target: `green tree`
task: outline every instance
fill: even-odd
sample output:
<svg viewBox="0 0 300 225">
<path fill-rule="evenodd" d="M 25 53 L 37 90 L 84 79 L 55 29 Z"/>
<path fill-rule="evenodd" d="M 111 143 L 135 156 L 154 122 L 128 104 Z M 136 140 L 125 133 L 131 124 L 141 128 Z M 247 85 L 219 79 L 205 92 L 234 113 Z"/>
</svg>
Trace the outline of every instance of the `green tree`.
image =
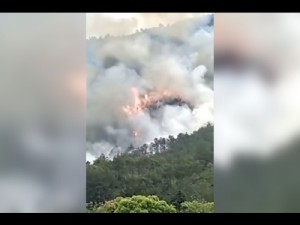
<svg viewBox="0 0 300 225">
<path fill-rule="evenodd" d="M 119 197 L 113 200 L 109 201 L 106 202 L 94 210 L 94 212 L 105 213 L 176 213 L 176 208 L 175 210 L 174 206 L 170 205 L 165 201 L 164 200 L 160 200 L 157 196 L 149 196 L 135 195 L 137 196 L 127 197 Z"/>
<path fill-rule="evenodd" d="M 113 200 L 107 201 L 103 204 L 101 204 L 96 207 L 95 206 L 93 212 L 98 213 L 114 213 L 118 207 L 118 206 L 120 202 L 123 198 L 124 197 L 118 197 Z"/>
<path fill-rule="evenodd" d="M 214 211 L 214 203 L 212 202 L 202 202 L 194 200 L 195 201 L 186 201 L 182 203 L 181 202 L 180 212 L 185 213 L 213 213 Z"/>
<path fill-rule="evenodd" d="M 191 134 L 182 134 L 176 139 L 171 136 L 165 140 L 157 138 L 156 143 L 142 146 L 131 153 L 125 153 L 115 157 L 113 160 L 108 160 L 103 155 L 92 163 L 87 163 L 87 203 L 92 202 L 98 204 L 114 199 L 119 196 L 128 197 L 126 196 L 141 195 L 146 196 L 151 195 L 155 195 L 164 200 L 169 204 L 173 204 L 179 209 L 180 205 L 183 201 L 204 200 L 208 202 L 213 202 L 213 180 L 213 173 L 214 169 L 213 164 L 213 126 L 208 125 Z M 154 147 L 165 150 L 159 151 L 155 154 L 149 154 L 149 148 Z"/>
<path fill-rule="evenodd" d="M 177 193 L 171 201 L 171 203 L 175 206 L 177 210 L 180 210 L 181 204 L 181 203 L 185 201 L 185 195 L 180 191 L 177 192 Z"/>
</svg>

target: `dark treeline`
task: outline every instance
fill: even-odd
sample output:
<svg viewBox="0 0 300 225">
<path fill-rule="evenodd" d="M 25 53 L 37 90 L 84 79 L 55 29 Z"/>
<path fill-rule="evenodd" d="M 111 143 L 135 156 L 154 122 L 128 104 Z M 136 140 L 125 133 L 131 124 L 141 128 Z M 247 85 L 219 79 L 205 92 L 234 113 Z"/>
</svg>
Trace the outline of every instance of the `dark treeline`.
<svg viewBox="0 0 300 225">
<path fill-rule="evenodd" d="M 213 125 L 208 125 L 190 135 L 186 134 L 179 134 L 177 138 L 172 137 L 166 138 L 156 139 L 149 145 L 144 145 L 137 149 L 133 149 L 130 154 L 125 154 L 117 156 L 111 161 L 102 156 L 95 160 L 92 164 L 87 161 L 87 203 L 102 203 L 114 199 L 119 196 L 128 197 L 135 195 L 155 195 L 176 206 L 180 205 L 183 201 L 191 201 L 195 200 L 213 202 Z"/>
</svg>

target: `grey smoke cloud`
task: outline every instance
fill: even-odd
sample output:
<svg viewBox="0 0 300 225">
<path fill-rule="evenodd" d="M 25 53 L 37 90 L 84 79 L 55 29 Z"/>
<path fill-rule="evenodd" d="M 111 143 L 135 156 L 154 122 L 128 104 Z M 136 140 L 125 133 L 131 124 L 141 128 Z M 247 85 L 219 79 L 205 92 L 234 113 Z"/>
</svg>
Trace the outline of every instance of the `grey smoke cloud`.
<svg viewBox="0 0 300 225">
<path fill-rule="evenodd" d="M 266 83 L 264 79 L 266 71 L 255 70 L 251 71 L 231 70 L 221 70 L 215 71 L 215 124 L 215 161 L 218 166 L 226 168 L 233 164 L 236 156 L 243 155 L 248 157 L 254 155 L 264 159 L 275 156 L 279 149 L 283 150 L 285 145 L 292 141 L 300 132 L 299 101 L 295 99 L 299 96 L 300 78 L 299 58 L 300 48 L 299 42 L 300 30 L 297 25 L 300 20 L 300 15 L 295 13 L 279 14 L 275 13 L 267 14 L 216 14 L 215 49 L 216 54 L 223 52 L 233 52 L 241 59 L 247 58 L 253 61 L 260 62 L 268 67 L 271 81 Z"/>
<path fill-rule="evenodd" d="M 112 36 L 117 36 L 133 34 L 138 30 L 154 27 L 170 25 L 183 20 L 191 18 L 198 18 L 206 15 L 203 13 L 88 13 L 87 16 L 87 37 L 95 37 L 104 36 L 108 34 Z"/>
<path fill-rule="evenodd" d="M 214 78 L 215 92 L 214 163 L 215 193 L 214 198 L 217 212 L 280 212 L 299 212 L 300 207 L 298 195 L 300 197 L 299 162 L 300 108 L 299 102 L 300 78 L 299 62 L 300 14 L 296 13 L 253 13 L 249 14 L 215 14 L 215 69 Z"/>
<path fill-rule="evenodd" d="M 48 13 L 0 13 L 0 49 L 0 141 L 0 212 L 83 212 L 85 200 L 85 123 L 84 119 L 85 97 L 85 14 Z"/>
<path fill-rule="evenodd" d="M 204 17 L 194 18 L 179 22 L 174 25 L 149 29 L 128 36 L 101 38 L 91 38 L 87 40 L 87 129 L 88 153 L 97 156 L 101 151 L 89 150 L 93 144 L 110 143 L 105 154 L 107 157 L 110 151 L 115 146 L 120 146 L 120 151 L 124 151 L 131 144 L 138 146 L 151 141 L 156 137 L 172 135 L 176 136 L 180 133 L 192 132 L 209 122 L 213 122 L 213 88 L 209 80 L 212 80 L 213 68 L 213 15 L 208 15 Z M 163 105 L 155 111 L 151 113 L 147 111 L 142 115 L 128 118 L 122 110 L 122 106 L 135 104 L 131 90 L 132 86 L 138 88 L 141 95 L 150 91 L 161 92 L 167 90 L 180 96 L 183 100 L 192 104 L 195 108 L 191 109 L 185 105 Z M 138 137 L 133 137 L 132 131 L 138 130 Z"/>
</svg>

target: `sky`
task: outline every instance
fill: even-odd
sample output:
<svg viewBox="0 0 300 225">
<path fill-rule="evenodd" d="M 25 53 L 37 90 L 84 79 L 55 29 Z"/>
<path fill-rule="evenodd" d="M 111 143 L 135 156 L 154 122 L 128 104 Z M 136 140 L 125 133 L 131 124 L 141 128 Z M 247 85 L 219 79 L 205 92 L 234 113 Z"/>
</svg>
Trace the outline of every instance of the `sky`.
<svg viewBox="0 0 300 225">
<path fill-rule="evenodd" d="M 136 30 L 154 27 L 158 27 L 160 24 L 164 25 L 173 24 L 179 21 L 190 18 L 199 17 L 209 13 L 87 13 L 87 22 L 86 30 L 87 28 L 86 36 L 87 38 L 94 37 L 104 36 L 108 34 L 112 36 L 118 36 L 131 34 L 136 32 Z"/>
</svg>

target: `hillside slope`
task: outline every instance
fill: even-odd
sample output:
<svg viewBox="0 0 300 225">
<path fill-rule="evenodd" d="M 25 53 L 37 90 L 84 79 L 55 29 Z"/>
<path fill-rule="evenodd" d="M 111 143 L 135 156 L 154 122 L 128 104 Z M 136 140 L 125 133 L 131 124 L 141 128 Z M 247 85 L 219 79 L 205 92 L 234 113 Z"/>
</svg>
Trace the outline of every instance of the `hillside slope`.
<svg viewBox="0 0 300 225">
<path fill-rule="evenodd" d="M 94 202 L 101 203 L 115 198 L 119 196 L 146 195 L 156 195 L 170 203 L 187 200 L 200 200 L 213 201 L 213 125 L 207 125 L 190 135 L 184 134 L 179 134 L 177 138 L 170 137 L 164 140 L 157 140 L 151 144 L 151 149 L 165 149 L 154 154 L 152 153 L 134 150 L 129 153 L 117 156 L 112 161 L 108 160 L 103 156 L 100 157 L 92 163 L 87 162 L 87 202 Z"/>
</svg>

